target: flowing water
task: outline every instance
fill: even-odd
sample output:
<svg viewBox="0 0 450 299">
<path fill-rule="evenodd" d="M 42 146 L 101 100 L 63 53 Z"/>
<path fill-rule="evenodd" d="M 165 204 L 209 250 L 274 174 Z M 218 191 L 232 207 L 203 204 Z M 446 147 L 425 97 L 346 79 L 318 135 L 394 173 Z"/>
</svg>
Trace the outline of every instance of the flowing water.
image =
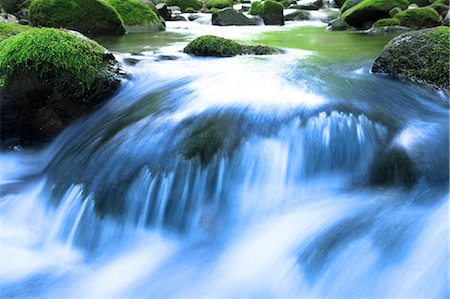
<svg viewBox="0 0 450 299">
<path fill-rule="evenodd" d="M 370 36 L 346 32 L 328 33 L 320 22 L 289 24 L 285 27 L 220 28 L 197 22 L 172 23 L 166 32 L 154 34 L 133 33 L 121 38 L 100 40 L 124 63 L 129 76 L 117 94 L 95 112 L 74 123 L 45 148 L 0 153 L 1 298 L 322 298 L 448 298 L 448 141 L 448 95 L 425 86 L 369 73 L 371 62 L 392 36 Z M 207 32 L 250 42 L 255 41 L 285 48 L 286 54 L 266 57 L 194 58 L 179 52 L 188 40 Z M 370 174 L 381 152 L 391 148 L 401 148 L 407 152 L 420 174 L 414 186 L 375 186 L 370 183 Z"/>
</svg>

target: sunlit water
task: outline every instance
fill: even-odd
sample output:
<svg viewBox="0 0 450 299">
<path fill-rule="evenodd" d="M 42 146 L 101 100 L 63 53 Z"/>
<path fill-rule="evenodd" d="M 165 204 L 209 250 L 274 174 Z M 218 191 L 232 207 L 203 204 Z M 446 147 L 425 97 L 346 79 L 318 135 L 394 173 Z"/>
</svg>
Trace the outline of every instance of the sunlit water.
<svg viewBox="0 0 450 299">
<path fill-rule="evenodd" d="M 139 60 L 137 64 L 124 67 L 131 77 L 124 82 L 118 94 L 95 112 L 70 126 L 48 146 L 38 151 L 26 150 L 0 153 L 1 277 L 0 291 L 3 298 L 41 297 L 50 298 L 348 298 L 356 297 L 415 298 L 448 298 L 448 100 L 446 94 L 420 85 L 369 74 L 371 60 L 390 37 L 375 37 L 371 41 L 371 52 L 355 53 L 353 61 L 335 45 L 335 54 L 331 53 L 332 46 L 321 43 L 323 26 L 288 29 L 262 27 L 224 28 L 197 23 L 169 23 L 168 32 L 153 35 L 133 34 L 123 38 L 102 41 L 124 62 L 131 57 Z M 307 41 L 287 41 L 286 54 L 268 57 L 194 58 L 179 52 L 190 38 L 205 33 L 212 33 L 245 40 L 261 40 L 274 45 L 282 35 L 303 35 Z M 371 186 L 369 182 L 370 172 L 380 152 L 391 147 L 400 147 L 407 151 L 420 171 L 419 181 L 412 188 Z M 212 126 L 217 137 L 206 141 L 221 143 L 219 151 L 210 159 L 186 159 L 186 149 L 191 133 Z M 347 46 L 359 49 L 366 36 L 339 35 Z"/>
</svg>

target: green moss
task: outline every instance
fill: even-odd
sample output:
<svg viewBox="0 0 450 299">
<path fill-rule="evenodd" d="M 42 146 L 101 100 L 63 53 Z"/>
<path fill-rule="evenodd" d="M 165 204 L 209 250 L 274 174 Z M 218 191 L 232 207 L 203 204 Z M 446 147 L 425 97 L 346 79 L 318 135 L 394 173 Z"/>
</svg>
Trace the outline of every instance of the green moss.
<svg viewBox="0 0 450 299">
<path fill-rule="evenodd" d="M 275 13 L 283 13 L 283 9 L 284 9 L 283 5 L 275 1 L 269 0 L 267 0 L 263 2 L 262 9 L 262 14 Z"/>
<path fill-rule="evenodd" d="M 184 152 L 184 159 L 189 160 L 198 156 L 203 164 L 206 164 L 223 148 L 224 144 L 222 123 L 217 121 L 210 121 L 205 124 L 199 127 L 192 131 L 183 144 Z"/>
<path fill-rule="evenodd" d="M 243 54 L 243 49 L 241 45 L 234 41 L 219 37 L 210 35 L 206 35 L 197 38 L 189 43 L 184 49 L 184 52 L 198 56 L 205 56 L 228 57 Z"/>
<path fill-rule="evenodd" d="M 186 8 L 185 12 L 188 13 L 193 13 L 197 12 L 194 8 L 190 7 Z"/>
<path fill-rule="evenodd" d="M 416 29 L 428 27 L 432 27 L 437 26 L 439 21 L 440 21 L 440 17 L 438 13 L 434 9 L 428 7 L 422 8 L 409 9 L 401 12 L 395 15 L 395 18 L 399 20 L 402 26 L 410 27 Z"/>
<path fill-rule="evenodd" d="M 20 33 L 27 30 L 31 29 L 31 27 L 22 25 L 15 24 L 1 23 L 0 24 L 0 41 L 1 41 L 9 37 Z"/>
<path fill-rule="evenodd" d="M 113 34 L 120 35 L 125 33 L 122 20 L 116 10 L 103 0 L 33 0 L 30 6 L 30 19 L 35 26 L 63 28 L 79 31 L 89 36 L 103 34 Z"/>
<path fill-rule="evenodd" d="M 261 2 L 257 1 L 253 2 L 252 2 L 251 6 L 248 12 L 248 14 L 253 15 L 257 15 L 261 14 L 262 10 L 262 6 L 263 6 Z"/>
<path fill-rule="evenodd" d="M 74 34 L 65 32 L 57 29 L 43 28 L 45 29 L 31 29 L 9 38 L 0 43 L 0 86 L 7 84 L 9 79 L 18 71 L 28 72 L 29 71 L 36 72 L 42 77 L 50 74 L 54 76 L 60 76 L 68 82 L 80 82 L 80 89 L 85 90 L 89 90 L 99 75 L 108 76 L 102 65 L 106 50 L 101 46 L 95 42 L 86 38 L 81 38 Z"/>
<path fill-rule="evenodd" d="M 437 27 L 439 28 L 424 29 L 403 34 L 391 41 L 376 60 L 372 69 L 375 72 L 387 73 L 397 75 L 404 75 L 412 80 L 429 83 L 435 86 L 448 89 L 449 87 L 449 57 L 450 53 L 449 48 L 450 28 L 446 27 Z"/>
<path fill-rule="evenodd" d="M 116 9 L 122 19 L 125 26 L 130 25 L 145 25 L 156 24 L 160 23 L 160 21 L 156 13 L 155 13 L 147 6 L 143 4 L 138 0 L 108 0 L 109 4 Z"/>
<path fill-rule="evenodd" d="M 389 26 L 395 26 L 400 25 L 400 21 L 398 19 L 394 18 L 387 18 L 385 19 L 381 19 L 374 23 L 373 27 L 377 28 Z"/>
<path fill-rule="evenodd" d="M 190 7 L 196 10 L 200 10 L 203 6 L 203 2 L 199 0 L 165 0 L 165 3 L 169 6 L 179 6 L 182 12 L 186 12 L 186 9 Z"/>
<path fill-rule="evenodd" d="M 184 52 L 190 54 L 198 56 L 232 57 L 230 56 L 249 54 L 258 55 L 279 54 L 283 52 L 279 49 L 267 46 L 255 45 L 242 45 L 232 40 L 227 39 L 220 37 L 210 35 L 206 35 L 198 38 L 192 41 L 184 48 Z"/>
<path fill-rule="evenodd" d="M 233 1 L 231 0 L 209 0 L 211 1 L 206 2 L 206 6 L 208 9 L 215 8 L 222 9 L 228 7 L 232 7 L 233 5 Z"/>
<path fill-rule="evenodd" d="M 343 7 L 341 9 L 341 18 L 345 20 L 348 16 L 359 10 L 366 10 L 371 9 L 379 11 L 390 12 L 388 11 L 395 7 L 399 7 L 403 9 L 407 8 L 409 4 L 409 0 L 364 0 L 357 4 L 349 8 L 349 4 L 351 0 L 347 0 Z"/>
</svg>

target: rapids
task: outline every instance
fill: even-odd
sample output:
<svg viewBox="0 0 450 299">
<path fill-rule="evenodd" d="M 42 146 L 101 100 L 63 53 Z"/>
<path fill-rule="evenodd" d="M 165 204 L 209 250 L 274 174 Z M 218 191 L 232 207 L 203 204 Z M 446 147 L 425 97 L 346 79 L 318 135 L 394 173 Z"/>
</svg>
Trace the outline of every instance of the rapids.
<svg viewBox="0 0 450 299">
<path fill-rule="evenodd" d="M 328 33 L 319 21 L 288 24 L 284 27 L 221 28 L 205 25 L 200 21 L 170 23 L 167 32 L 153 34 L 133 33 L 121 38 L 100 40 L 122 61 L 129 76 L 118 93 L 94 113 L 74 123 L 47 146 L 38 150 L 23 149 L 0 153 L 1 298 L 321 298 L 448 298 L 448 190 L 449 140 L 448 95 L 425 86 L 369 73 L 372 60 L 392 36 L 368 36 L 351 33 Z M 266 57 L 194 58 L 179 52 L 189 39 L 207 32 L 246 41 L 256 41 L 286 48 L 287 54 Z M 406 150 L 422 174 L 412 188 L 371 186 L 370 172 L 380 151 L 398 145 Z M 188 156 L 192 142 L 218 149 L 212 153 L 193 147 L 201 154 Z M 136 59 L 137 64 L 126 65 L 130 58 Z"/>
</svg>

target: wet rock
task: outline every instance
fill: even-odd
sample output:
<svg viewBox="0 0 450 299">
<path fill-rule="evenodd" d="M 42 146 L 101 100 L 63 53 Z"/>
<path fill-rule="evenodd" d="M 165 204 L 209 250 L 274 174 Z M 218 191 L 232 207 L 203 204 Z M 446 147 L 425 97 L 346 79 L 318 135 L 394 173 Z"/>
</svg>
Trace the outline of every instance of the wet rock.
<svg viewBox="0 0 450 299">
<path fill-rule="evenodd" d="M 201 16 L 197 14 L 192 14 L 188 16 L 188 20 L 190 21 L 194 21 L 200 18 L 201 18 Z"/>
<path fill-rule="evenodd" d="M 298 5 L 298 9 L 309 10 L 317 10 L 321 9 L 324 5 L 324 4 L 322 0 L 316 0 L 314 1 L 306 4 L 302 4 Z"/>
<path fill-rule="evenodd" d="M 401 12 L 395 15 L 395 18 L 399 20 L 401 25 L 415 29 L 434 27 L 440 25 L 441 19 L 440 15 L 433 9 L 428 7 L 422 8 L 409 9 Z"/>
<path fill-rule="evenodd" d="M 436 28 L 426 29 L 405 33 L 393 39 L 383 50 L 372 66 L 372 72 L 377 73 L 386 73 L 406 77 L 412 80 L 427 83 L 440 88 L 449 89 L 449 48 L 450 28 L 441 26 Z"/>
<path fill-rule="evenodd" d="M 381 154 L 375 161 L 371 173 L 370 182 L 375 185 L 399 186 L 411 187 L 418 181 L 418 170 L 408 153 L 405 149 L 398 147 L 394 147 Z"/>
<path fill-rule="evenodd" d="M 174 15 L 172 19 L 172 21 L 187 21 L 187 19 L 182 15 Z"/>
<path fill-rule="evenodd" d="M 1 15 L 0 13 L 0 23 L 17 24 L 20 22 L 18 20 L 14 15 L 6 13 L 2 13 Z"/>
<path fill-rule="evenodd" d="M 140 62 L 142 60 L 134 58 L 130 57 L 129 57 L 127 58 L 126 58 L 123 60 L 125 64 L 132 66 L 134 66 Z"/>
<path fill-rule="evenodd" d="M 212 25 L 223 26 L 243 26 L 256 25 L 255 21 L 247 17 L 241 13 L 231 8 L 227 8 L 216 12 L 212 14 Z"/>
<path fill-rule="evenodd" d="M 298 21 L 309 20 L 310 18 L 310 14 L 308 11 L 304 10 L 297 10 L 293 12 L 288 14 L 284 16 L 285 21 Z"/>
<path fill-rule="evenodd" d="M 327 29 L 331 31 L 342 31 L 344 30 L 355 29 L 349 25 L 342 20 L 338 18 L 337 19 L 331 20 L 328 25 Z"/>
<path fill-rule="evenodd" d="M 171 12 L 168 7 L 165 3 L 160 3 L 156 5 L 156 8 L 159 14 L 164 20 L 169 21 L 171 20 Z"/>
</svg>

